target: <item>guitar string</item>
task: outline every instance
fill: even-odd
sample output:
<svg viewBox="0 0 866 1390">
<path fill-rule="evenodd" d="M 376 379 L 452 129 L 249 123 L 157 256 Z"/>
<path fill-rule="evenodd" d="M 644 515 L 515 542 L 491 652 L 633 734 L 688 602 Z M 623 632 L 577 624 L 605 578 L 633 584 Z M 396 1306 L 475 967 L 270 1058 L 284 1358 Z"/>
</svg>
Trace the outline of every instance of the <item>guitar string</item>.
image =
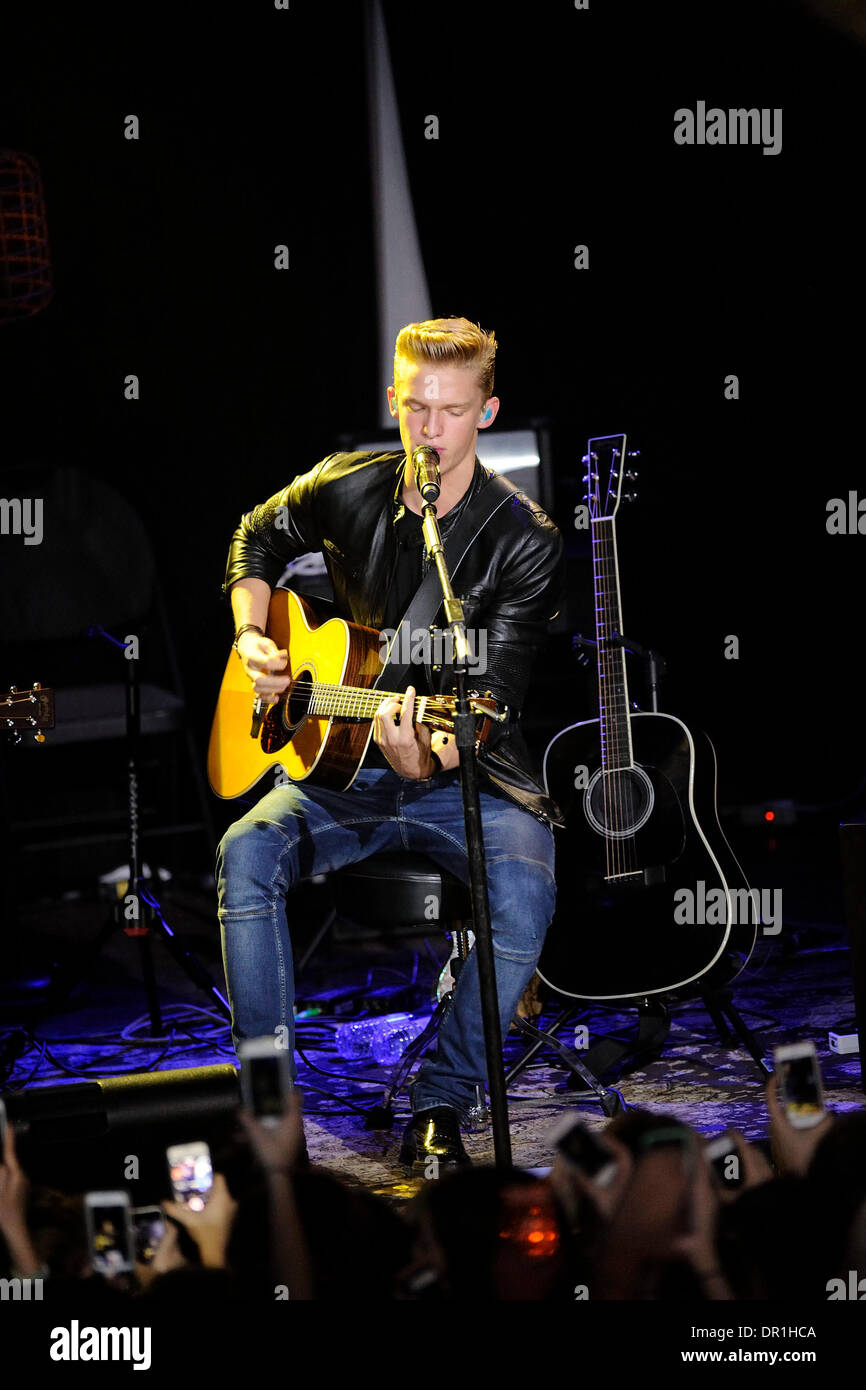
<svg viewBox="0 0 866 1390">
<path fill-rule="evenodd" d="M 614 860 L 614 871 L 620 877 L 625 873 L 624 845 L 621 836 L 623 824 L 621 756 L 620 731 L 618 705 L 617 670 L 619 649 L 609 647 L 607 653 L 607 669 L 606 682 L 608 733 L 611 769 L 610 774 Z M 612 520 L 608 524 L 602 556 L 603 573 L 605 589 L 608 639 L 612 636 L 612 629 L 619 626 L 612 621 L 617 616 L 614 610 L 615 591 L 611 544 Z"/>
<path fill-rule="evenodd" d="M 624 771 L 620 774 L 622 781 L 623 818 L 621 826 L 632 827 L 635 820 L 635 782 L 631 744 L 631 730 L 627 694 L 626 652 L 622 645 L 617 648 L 618 666 L 618 698 L 621 705 L 619 722 L 624 744 L 620 753 L 620 761 L 624 760 Z M 623 851 L 623 872 L 635 873 L 637 866 L 634 832 L 630 830 L 622 839 Z M 612 523 L 611 534 L 611 561 L 613 569 L 615 587 L 614 591 L 619 609 L 617 616 L 619 630 L 622 625 L 621 600 L 618 583 L 615 527 Z"/>
<path fill-rule="evenodd" d="M 628 720 L 628 711 L 620 712 L 616 707 L 624 701 L 626 687 L 625 654 L 622 647 L 616 647 L 613 664 L 608 646 L 612 602 L 616 594 L 616 562 L 613 518 L 598 518 L 598 522 L 609 521 L 609 536 L 599 528 L 594 566 L 596 574 L 597 616 L 599 635 L 600 700 L 604 713 L 601 731 L 604 823 L 613 833 L 606 836 L 606 863 L 609 876 L 636 872 L 634 833 L 621 833 L 634 822 L 634 787 L 630 769 L 632 759 L 620 736 L 623 719 Z M 626 740 L 630 745 L 629 730 L 626 724 Z"/>
<path fill-rule="evenodd" d="M 310 714 L 338 714 L 344 717 L 368 718 L 375 714 L 381 703 L 387 699 L 402 698 L 401 693 L 366 689 L 362 687 L 347 687 L 329 683 L 298 680 L 292 687 L 292 694 L 299 691 L 305 694 L 311 691 Z M 451 707 L 449 697 L 418 696 L 418 704 L 425 702 L 426 710 L 445 714 Z"/>
<path fill-rule="evenodd" d="M 615 769 L 613 773 L 617 846 L 616 864 L 618 873 L 624 875 L 635 871 L 634 837 L 627 832 L 627 827 L 633 823 L 632 779 L 628 770 L 631 760 L 622 737 L 623 728 L 628 735 L 624 647 L 618 644 L 613 653 L 614 666 L 609 668 L 609 705 L 615 730 L 614 739 Z M 605 560 L 607 585 L 610 596 L 608 607 L 616 621 L 617 632 L 621 627 L 621 613 L 612 611 L 618 604 L 615 523 L 611 517 Z"/>
<path fill-rule="evenodd" d="M 383 701 L 392 698 L 401 698 L 400 693 L 366 689 L 362 687 L 346 687 L 329 683 L 298 680 L 292 688 L 292 694 L 298 691 L 310 695 L 306 713 L 315 717 L 331 717 L 372 719 Z M 447 697 L 435 697 L 428 696 L 417 699 L 421 708 L 417 718 L 423 723 L 430 723 L 437 719 L 452 722 L 454 713 L 453 702 Z"/>
<path fill-rule="evenodd" d="M 623 874 L 625 867 L 622 841 L 620 837 L 622 826 L 621 787 L 619 730 L 616 707 L 617 693 L 614 680 L 617 655 L 617 649 L 612 650 L 606 645 L 606 699 L 607 735 L 610 788 L 611 827 L 613 834 L 613 860 L 614 872 L 618 877 Z M 606 636 L 609 641 L 612 634 L 613 604 L 615 593 L 613 586 L 614 573 L 610 540 L 614 522 L 610 518 L 604 535 L 601 560 L 604 591 L 603 611 L 605 615 Z"/>
<path fill-rule="evenodd" d="M 604 560 L 602 519 L 598 518 L 594 527 L 593 542 L 593 560 L 597 634 L 598 642 L 598 674 L 600 710 L 600 727 L 602 801 L 603 823 L 605 835 L 605 856 L 606 878 L 610 878 L 615 869 L 612 861 L 614 841 L 609 833 L 611 808 L 608 775 L 608 762 L 607 651 L 606 612 L 604 582 Z"/>
</svg>

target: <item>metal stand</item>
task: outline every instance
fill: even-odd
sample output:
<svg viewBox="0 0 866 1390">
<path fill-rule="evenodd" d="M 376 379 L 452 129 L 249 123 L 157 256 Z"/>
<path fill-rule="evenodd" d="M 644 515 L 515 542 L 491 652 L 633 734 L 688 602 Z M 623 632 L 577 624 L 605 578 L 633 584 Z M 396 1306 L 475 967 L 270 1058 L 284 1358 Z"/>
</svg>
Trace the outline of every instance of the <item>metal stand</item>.
<svg viewBox="0 0 866 1390">
<path fill-rule="evenodd" d="M 571 1073 L 567 1083 L 568 1089 L 581 1092 L 583 1100 L 599 1102 L 605 1115 L 612 1116 L 629 1108 L 618 1090 L 603 1085 L 599 1078 L 615 1067 L 634 1067 L 659 1056 L 670 1030 L 669 1002 L 658 998 L 636 1000 L 637 1031 L 628 1038 L 601 1036 L 586 1052 L 579 1052 L 562 1044 L 555 1035 L 586 1009 L 586 1004 L 568 1004 L 544 1030 L 516 1017 L 514 1021 L 523 1035 L 533 1040 L 532 1044 L 505 1075 L 509 1086 L 544 1046 L 549 1046 L 558 1054 Z M 757 1039 L 745 1024 L 733 1001 L 731 988 L 702 990 L 700 998 L 724 1045 L 736 1038 L 754 1060 L 764 1082 L 771 1074 L 763 1060 Z"/>
<path fill-rule="evenodd" d="M 476 722 L 467 697 L 466 680 L 471 659 L 462 605 L 454 593 L 447 567 L 436 515 L 435 501 L 439 494 L 438 482 L 421 487 L 423 530 L 428 555 L 435 564 L 442 588 L 445 615 L 453 635 L 453 671 L 457 690 L 456 741 L 460 756 L 460 773 L 477 959 L 496 1167 L 501 1170 L 512 1168 L 512 1161 L 493 948 L 479 794 L 479 776 L 476 759 Z"/>
<path fill-rule="evenodd" d="M 541 1030 L 526 1020 L 515 1016 L 514 1024 L 524 1036 L 533 1040 L 534 1044 L 509 1071 L 506 1078 L 508 1085 L 530 1061 L 537 1051 L 544 1045 L 550 1046 L 560 1057 L 572 1074 L 571 1085 L 574 1077 L 581 1078 L 588 1093 L 585 1098 L 598 1101 L 606 1117 L 612 1117 L 623 1112 L 628 1108 L 620 1092 L 615 1089 L 604 1086 L 589 1066 L 590 1058 L 589 1052 L 583 1055 L 573 1048 L 569 1048 L 556 1037 L 553 1030 Z M 575 1009 L 568 1009 L 555 1023 L 560 1028 L 574 1013 Z"/>
<path fill-rule="evenodd" d="M 747 1027 L 733 1002 L 732 990 L 728 987 L 719 989 L 704 991 L 701 996 L 704 1005 L 718 1031 L 722 1044 L 726 1044 L 735 1036 L 746 1049 L 756 1064 L 765 1082 L 772 1074 L 764 1062 L 755 1036 Z"/>
<path fill-rule="evenodd" d="M 231 1010 L 227 1001 L 213 983 L 203 965 L 180 943 L 162 915 L 158 900 L 143 888 L 140 871 L 138 757 L 140 730 L 140 706 L 137 670 L 138 658 L 127 645 L 98 626 L 91 629 L 89 635 L 99 635 L 122 651 L 126 660 L 126 748 L 127 758 L 129 874 L 126 893 L 112 908 L 107 920 L 85 954 L 83 962 L 79 957 L 73 967 L 59 973 L 39 1007 L 27 1017 L 23 1032 L 16 1033 L 0 1059 L 0 1075 L 4 1076 L 25 1049 L 27 1032 L 64 1002 L 89 972 L 92 964 L 111 935 L 120 928 L 131 939 L 137 939 L 153 1037 L 165 1037 L 165 1031 L 159 1003 L 151 947 L 151 932 L 158 932 L 175 959 L 193 983 L 208 995 L 211 1003 L 230 1021 Z"/>
<path fill-rule="evenodd" d="M 457 954 L 450 959 L 453 987 L 438 1000 L 435 1010 L 423 1031 L 407 1045 L 400 1057 L 381 1105 L 373 1107 L 368 1111 L 364 1126 L 369 1129 L 389 1129 L 393 1122 L 393 1101 L 402 1088 L 415 1062 L 423 1053 L 436 1035 L 453 1002 L 454 989 L 470 949 L 468 928 L 460 923 L 451 933 Z M 470 1113 L 470 1128 L 484 1129 L 490 1119 L 483 1085 L 476 1084 L 476 1102 Z"/>
</svg>

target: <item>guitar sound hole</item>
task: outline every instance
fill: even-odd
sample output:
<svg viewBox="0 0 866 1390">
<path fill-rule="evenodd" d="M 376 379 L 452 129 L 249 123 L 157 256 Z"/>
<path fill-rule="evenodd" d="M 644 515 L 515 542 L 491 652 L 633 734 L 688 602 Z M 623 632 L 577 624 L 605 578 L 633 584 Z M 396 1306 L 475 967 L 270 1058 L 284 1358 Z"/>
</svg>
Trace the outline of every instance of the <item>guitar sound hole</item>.
<svg viewBox="0 0 866 1390">
<path fill-rule="evenodd" d="M 600 769 L 591 780 L 584 795 L 584 810 L 592 829 L 609 838 L 619 839 L 632 835 L 646 823 L 652 812 L 654 801 L 654 790 L 646 773 L 638 766 L 605 772 Z"/>
<path fill-rule="evenodd" d="M 285 704 L 285 721 L 288 727 L 296 730 L 308 715 L 312 697 L 312 687 L 313 675 L 311 669 L 302 669 L 296 676 L 289 688 Z"/>
</svg>

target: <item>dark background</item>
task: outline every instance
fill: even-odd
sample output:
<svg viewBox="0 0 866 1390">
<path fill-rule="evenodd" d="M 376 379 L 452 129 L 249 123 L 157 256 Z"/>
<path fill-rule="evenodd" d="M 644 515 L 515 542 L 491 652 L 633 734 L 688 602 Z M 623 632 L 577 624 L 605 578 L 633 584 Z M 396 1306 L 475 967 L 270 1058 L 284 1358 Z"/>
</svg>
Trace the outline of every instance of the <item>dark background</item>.
<svg viewBox="0 0 866 1390">
<path fill-rule="evenodd" d="M 594 675 L 574 668 L 567 633 L 593 626 L 588 539 L 571 528 L 586 436 L 624 429 L 642 453 L 639 503 L 619 516 L 619 552 L 626 631 L 669 657 L 663 707 L 706 726 L 718 745 L 723 803 L 791 797 L 836 819 L 863 806 L 864 740 L 859 688 L 863 537 L 826 534 L 827 501 L 863 484 L 859 411 L 862 398 L 864 47 L 844 29 L 798 3 L 622 4 L 460 5 L 385 5 L 412 189 L 435 314 L 462 314 L 498 334 L 498 427 L 549 417 L 556 485 L 552 511 L 570 542 L 570 606 L 526 715 L 539 752 L 556 728 L 594 714 Z M 219 593 L 230 535 L 241 514 L 333 450 L 344 431 L 380 432 L 378 367 L 362 3 L 294 3 L 286 13 L 270 5 L 103 7 L 44 6 L 5 17 L 0 145 L 32 154 L 42 168 L 55 277 L 53 302 L 33 319 L 0 326 L 3 460 L 7 466 L 73 464 L 118 489 L 145 521 L 156 555 L 202 756 L 232 627 Z M 3 621 L 17 664 L 0 671 L 6 682 L 62 684 L 64 669 L 48 643 L 27 651 L 29 591 L 76 589 L 75 531 L 47 516 L 44 545 L 23 556 L 21 538 L 1 538 L 7 590 L 19 596 Z M 718 107 L 783 107 L 783 149 L 775 158 L 754 147 L 679 147 L 673 142 L 674 110 L 702 101 Z M 289 244 L 291 270 L 273 269 L 275 244 Z M 123 399 L 126 374 L 140 376 L 141 400 Z M 573 269 L 575 244 L 589 245 L 590 270 Z M 123 139 L 127 114 L 139 115 L 141 139 Z M 740 400 L 724 399 L 726 374 L 739 376 Z M 726 635 L 740 637 L 739 660 L 723 659 Z M 428 113 L 440 119 L 439 141 L 423 138 Z M 39 561 L 23 595 L 10 580 Z M 110 769 L 117 752 L 105 745 L 92 766 Z M 111 593 L 135 580 L 121 565 Z M 220 824 L 237 811 L 214 803 Z"/>
</svg>

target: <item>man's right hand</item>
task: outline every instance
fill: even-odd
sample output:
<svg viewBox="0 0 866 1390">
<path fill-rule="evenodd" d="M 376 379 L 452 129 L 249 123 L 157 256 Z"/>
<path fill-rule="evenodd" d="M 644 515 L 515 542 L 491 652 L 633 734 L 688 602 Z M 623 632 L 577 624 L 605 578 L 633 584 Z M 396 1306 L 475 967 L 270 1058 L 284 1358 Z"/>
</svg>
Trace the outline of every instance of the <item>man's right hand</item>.
<svg viewBox="0 0 866 1390">
<path fill-rule="evenodd" d="M 290 677 L 273 674 L 286 668 L 288 663 L 288 652 L 284 649 L 279 649 L 271 639 L 252 631 L 246 631 L 241 637 L 236 647 L 245 671 L 256 693 L 263 696 L 269 703 L 274 703 L 289 686 Z"/>
</svg>

